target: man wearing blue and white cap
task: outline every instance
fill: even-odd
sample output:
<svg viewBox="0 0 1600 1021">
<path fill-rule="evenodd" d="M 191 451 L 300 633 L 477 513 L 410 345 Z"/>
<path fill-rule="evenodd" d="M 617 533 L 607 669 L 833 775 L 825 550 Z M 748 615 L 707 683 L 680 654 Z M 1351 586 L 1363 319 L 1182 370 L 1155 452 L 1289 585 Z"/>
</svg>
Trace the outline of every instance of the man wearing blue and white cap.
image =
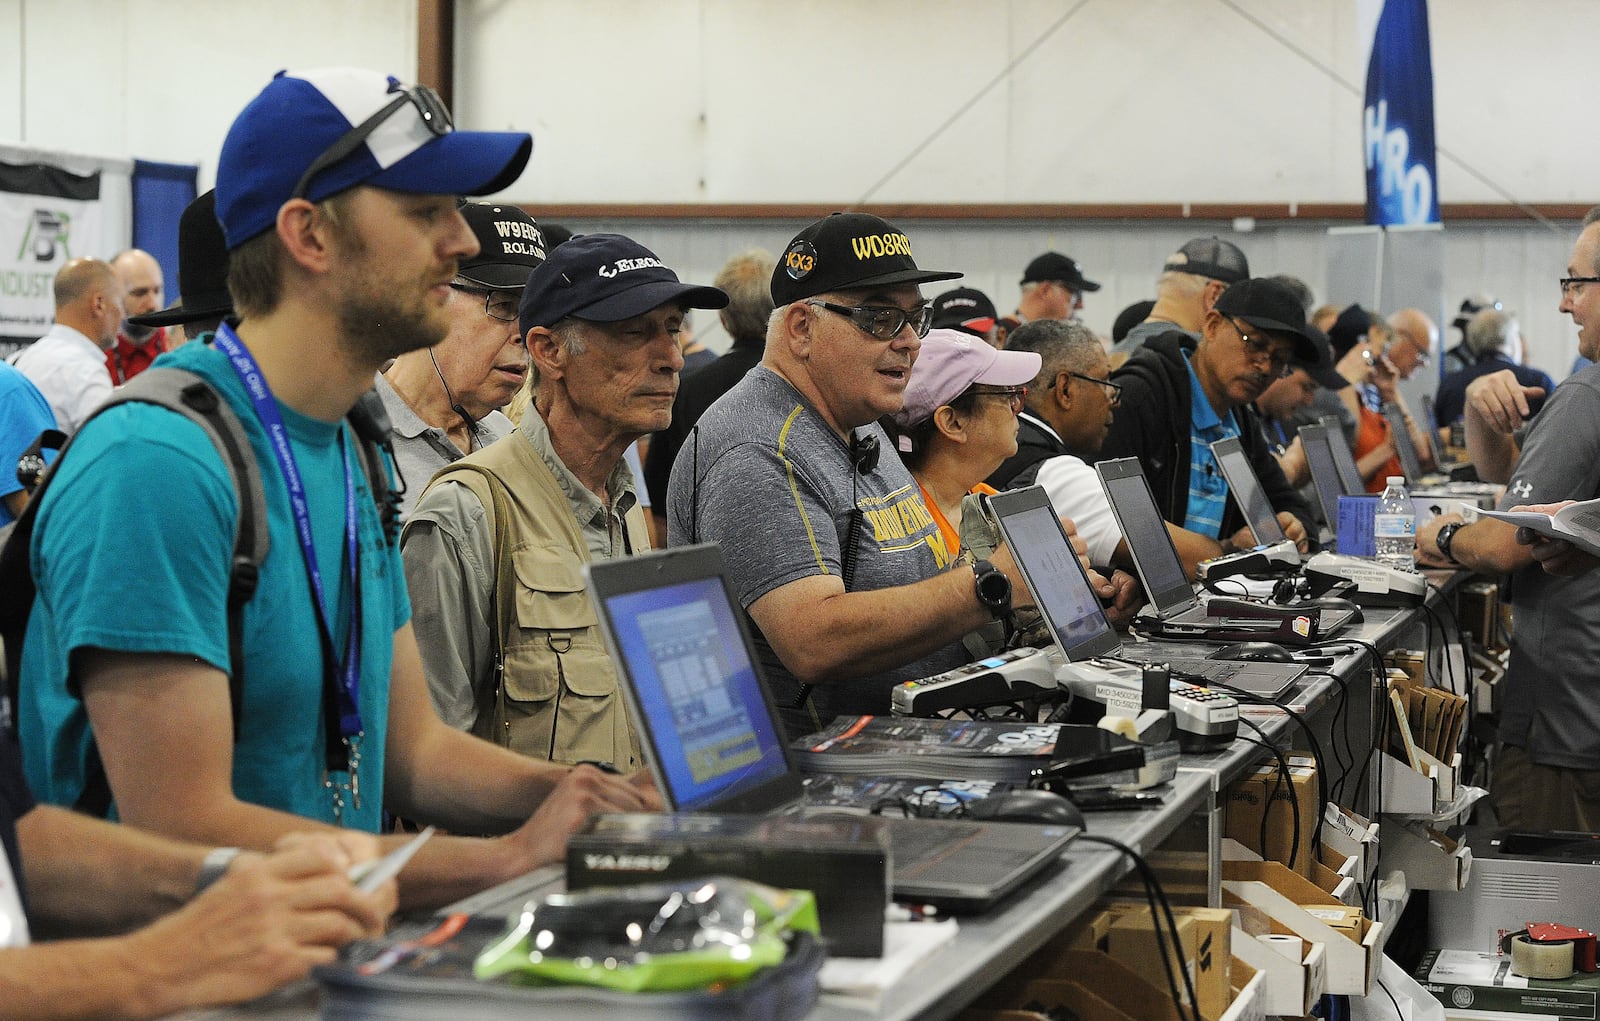
<svg viewBox="0 0 1600 1021">
<path fill-rule="evenodd" d="M 219 160 L 215 207 L 230 251 L 230 286 L 241 323 L 217 330 L 215 346 L 188 345 L 163 360 L 201 375 L 243 421 L 265 487 L 270 548 L 240 627 L 242 678 L 237 718 L 230 703 L 227 597 L 238 500 L 221 457 L 197 425 L 167 410 L 143 404 L 120 405 L 91 423 L 42 502 L 32 554 L 39 591 L 23 656 L 28 678 L 20 714 L 29 780 L 40 799 L 74 805 L 92 788 L 100 764 L 121 820 L 196 840 L 266 849 L 287 831 L 321 824 L 377 832 L 384 811 L 466 833 L 513 832 L 508 840 L 433 839 L 402 877 L 402 902 L 441 903 L 561 857 L 567 832 L 591 811 L 645 808 L 656 802 L 653 791 L 589 768 L 569 771 L 506 753 L 445 726 L 430 708 L 396 543 L 385 534 L 347 416 L 388 358 L 440 341 L 449 326 L 445 308 L 459 263 L 479 250 L 454 197 L 502 189 L 518 177 L 532 149 L 527 134 L 455 131 L 432 90 L 357 69 L 281 73 L 243 110 L 230 129 Z M 134 546 L 121 541 L 129 516 L 165 523 Z"/>
<path fill-rule="evenodd" d="M 612 663 L 580 580 L 582 564 L 649 550 L 649 531 L 624 452 L 636 439 L 668 426 L 683 361 L 678 339 L 688 308 L 724 308 L 730 299 L 718 288 L 684 283 L 647 248 L 619 234 L 593 234 L 572 239 L 547 253 L 547 261 L 529 274 L 520 305 L 520 325 L 538 389 L 515 432 L 437 473 L 405 525 L 402 547 L 430 691 L 443 720 L 530 756 L 564 762 L 598 761 L 633 770 L 643 764 Z"/>
</svg>

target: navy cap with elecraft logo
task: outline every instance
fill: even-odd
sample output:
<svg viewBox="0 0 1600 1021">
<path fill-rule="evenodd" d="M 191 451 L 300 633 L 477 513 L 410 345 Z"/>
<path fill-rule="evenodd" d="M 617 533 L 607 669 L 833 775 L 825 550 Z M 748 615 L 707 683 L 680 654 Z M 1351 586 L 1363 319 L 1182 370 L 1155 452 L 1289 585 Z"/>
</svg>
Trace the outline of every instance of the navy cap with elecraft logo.
<svg viewBox="0 0 1600 1021">
<path fill-rule="evenodd" d="M 519 289 L 524 286 L 531 271 L 544 262 L 547 253 L 541 229 L 528 214 L 516 206 L 485 202 L 465 202 L 458 208 L 479 242 L 478 254 L 460 262 L 457 276 L 482 286 L 499 290 Z"/>
<path fill-rule="evenodd" d="M 812 223 L 795 236 L 779 259 L 772 278 L 771 291 L 775 304 L 780 307 L 820 294 L 871 287 L 888 286 L 958 278 L 963 273 L 920 270 L 916 265 L 907 235 L 884 220 L 871 214 L 838 212 Z"/>
<path fill-rule="evenodd" d="M 546 260 L 529 274 L 519 307 L 519 327 L 525 335 L 531 327 L 550 327 L 569 316 L 594 322 L 618 322 L 642 315 L 672 300 L 687 308 L 722 309 L 730 302 L 726 293 L 716 287 L 684 283 L 655 254 L 634 240 L 618 234 L 581 235 L 547 252 Z"/>
</svg>

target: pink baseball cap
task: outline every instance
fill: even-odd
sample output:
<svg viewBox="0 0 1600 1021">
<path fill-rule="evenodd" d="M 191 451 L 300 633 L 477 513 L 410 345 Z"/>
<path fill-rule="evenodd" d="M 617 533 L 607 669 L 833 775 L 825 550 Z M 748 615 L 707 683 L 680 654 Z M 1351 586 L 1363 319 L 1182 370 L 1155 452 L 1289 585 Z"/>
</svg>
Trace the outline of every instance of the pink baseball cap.
<svg viewBox="0 0 1600 1021">
<path fill-rule="evenodd" d="M 975 384 L 1005 387 L 1018 387 L 1033 382 L 1043 362 L 1039 353 L 1000 350 L 974 335 L 952 329 L 933 329 L 923 339 L 905 391 L 903 408 L 893 419 L 902 428 L 908 428 L 930 418 L 938 407 L 948 404 Z"/>
</svg>

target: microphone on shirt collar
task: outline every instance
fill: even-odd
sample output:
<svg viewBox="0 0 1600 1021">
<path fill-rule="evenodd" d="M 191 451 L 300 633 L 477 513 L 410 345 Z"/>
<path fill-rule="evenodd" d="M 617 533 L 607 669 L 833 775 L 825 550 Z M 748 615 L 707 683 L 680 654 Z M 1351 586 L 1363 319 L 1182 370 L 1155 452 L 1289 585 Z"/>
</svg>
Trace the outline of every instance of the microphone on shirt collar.
<svg viewBox="0 0 1600 1021">
<path fill-rule="evenodd" d="M 461 418 L 470 432 L 476 436 L 477 422 L 455 398 L 437 362 L 431 347 L 428 352 L 432 364 L 450 403 L 451 410 Z"/>
<path fill-rule="evenodd" d="M 861 435 L 852 433 L 849 446 L 851 462 L 854 472 L 865 475 L 874 471 L 879 461 L 880 449 L 876 434 Z"/>
</svg>

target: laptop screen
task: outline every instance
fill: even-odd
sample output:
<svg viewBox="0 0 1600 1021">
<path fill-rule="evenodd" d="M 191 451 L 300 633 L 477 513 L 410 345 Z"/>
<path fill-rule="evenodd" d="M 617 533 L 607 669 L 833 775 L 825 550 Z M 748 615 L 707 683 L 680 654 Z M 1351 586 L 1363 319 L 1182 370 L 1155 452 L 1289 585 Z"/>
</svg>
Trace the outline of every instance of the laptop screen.
<svg viewBox="0 0 1600 1021">
<path fill-rule="evenodd" d="M 1271 544 L 1285 541 L 1285 534 L 1238 439 L 1231 437 L 1211 444 L 1211 448 L 1218 461 L 1231 492 L 1258 544 Z"/>
<path fill-rule="evenodd" d="M 1342 424 L 1337 416 L 1324 416 L 1320 421 L 1327 433 L 1329 444 L 1345 495 L 1357 495 L 1365 492 L 1365 487 L 1356 464 L 1353 453 L 1344 433 Z"/>
<path fill-rule="evenodd" d="M 1382 412 L 1389 424 L 1396 454 L 1408 482 L 1415 485 L 1421 478 L 1423 473 L 1418 454 L 1407 427 L 1404 413 L 1398 404 L 1390 402 L 1383 405 Z"/>
<path fill-rule="evenodd" d="M 706 809 L 734 795 L 784 778 L 790 771 L 780 727 L 772 712 L 748 651 L 735 608 L 720 575 L 601 595 L 619 660 L 632 687 L 641 730 L 672 808 L 685 811 Z"/>
<path fill-rule="evenodd" d="M 1338 496 L 1343 495 L 1354 495 L 1345 493 L 1330 444 L 1331 440 L 1323 426 L 1307 424 L 1300 427 L 1298 432 L 1325 522 L 1331 528 L 1337 528 L 1338 508 Z"/>
<path fill-rule="evenodd" d="M 1128 545 L 1147 597 L 1160 615 L 1165 616 L 1169 607 L 1181 607 L 1195 601 L 1194 591 L 1186 576 L 1165 523 L 1160 514 L 1138 460 L 1132 457 L 1100 461 L 1095 467 Z"/>
<path fill-rule="evenodd" d="M 1111 627 L 1054 510 L 1042 488 L 1035 486 L 988 497 L 989 507 L 1050 631 L 1069 662 L 1093 657 L 1120 648 L 1120 639 Z"/>
<path fill-rule="evenodd" d="M 1431 395 L 1425 394 L 1421 398 L 1423 421 L 1427 431 L 1426 436 L 1429 451 L 1433 456 L 1436 462 L 1443 460 L 1440 439 L 1441 427 L 1437 417 L 1435 402 Z"/>
</svg>

